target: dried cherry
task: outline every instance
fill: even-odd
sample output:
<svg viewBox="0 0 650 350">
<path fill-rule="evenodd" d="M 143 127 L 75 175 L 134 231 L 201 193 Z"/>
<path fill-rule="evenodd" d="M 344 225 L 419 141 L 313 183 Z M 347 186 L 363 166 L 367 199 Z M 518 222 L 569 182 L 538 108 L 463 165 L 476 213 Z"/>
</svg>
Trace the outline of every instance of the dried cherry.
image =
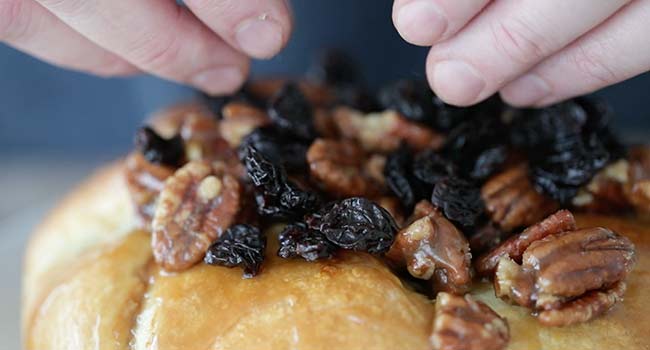
<svg viewBox="0 0 650 350">
<path fill-rule="evenodd" d="M 252 146 L 249 146 L 242 150 L 240 155 L 245 166 L 249 177 L 252 181 L 256 188 L 255 198 L 258 205 L 258 212 L 262 215 L 280 219 L 293 218 L 298 218 L 308 212 L 311 212 L 318 208 L 321 199 L 315 193 L 301 189 L 294 183 L 289 180 L 287 176 L 286 171 L 282 166 L 274 163 L 265 157 Z"/>
<path fill-rule="evenodd" d="M 359 197 L 352 197 L 328 204 L 315 213 L 307 216 L 306 221 L 309 228 L 319 231 L 332 243 L 340 248 L 377 254 L 386 252 L 393 242 L 398 228 L 392 216 L 384 209 L 368 199 Z"/>
<path fill-rule="evenodd" d="M 273 123 L 280 128 L 284 129 L 297 137 L 307 140 L 315 138 L 316 134 L 313 122 L 313 111 L 311 105 L 296 83 L 288 82 L 281 88 L 271 100 L 268 109 L 268 113 Z"/>
<path fill-rule="evenodd" d="M 431 190 L 431 186 L 427 186 L 419 180 L 413 172 L 412 166 L 414 167 L 418 164 L 413 162 L 413 158 L 412 151 L 405 145 L 403 145 L 388 156 L 384 168 L 384 175 L 386 184 L 390 190 L 400 201 L 404 208 L 410 211 L 417 201 L 428 196 Z"/>
<path fill-rule="evenodd" d="M 258 127 L 245 137 L 241 142 L 240 149 L 245 149 L 249 146 L 253 147 L 273 163 L 283 165 L 289 172 L 300 171 L 305 171 L 307 168 L 306 153 L 309 147 L 309 143 L 294 137 L 283 129 L 273 126 Z"/>
<path fill-rule="evenodd" d="M 476 183 L 456 177 L 447 177 L 436 184 L 432 193 L 431 202 L 440 209 L 446 218 L 464 228 L 473 228 L 478 226 L 483 218 L 485 210 L 479 187 Z"/>
<path fill-rule="evenodd" d="M 310 229 L 305 223 L 295 223 L 286 226 L 278 236 L 279 244 L 278 256 L 287 259 L 289 258 L 300 257 L 308 261 L 314 261 L 320 259 L 329 258 L 336 251 L 337 247 L 329 241 L 321 232 Z"/>
<path fill-rule="evenodd" d="M 250 278 L 254 276 L 258 273 L 264 259 L 264 255 L 266 246 L 266 238 L 258 228 L 247 224 L 239 224 L 230 227 L 209 247 L 204 258 L 204 262 L 211 265 L 216 265 L 229 267 L 242 266 L 244 269 L 244 278 Z"/>
<path fill-rule="evenodd" d="M 383 88 L 379 93 L 379 102 L 383 108 L 396 110 L 407 119 L 427 125 L 434 126 L 435 108 L 433 102 L 434 95 L 426 82 L 420 81 L 402 80 Z"/>
<path fill-rule="evenodd" d="M 177 167 L 180 166 L 184 159 L 184 143 L 179 133 L 171 138 L 166 139 L 157 134 L 151 127 L 142 127 L 137 132 L 135 141 L 137 149 L 141 152 L 148 161 L 154 164 L 165 165 L 173 167 Z"/>
<path fill-rule="evenodd" d="M 457 174 L 458 171 L 456 165 L 450 161 L 438 152 L 430 149 L 421 152 L 416 155 L 412 164 L 413 173 L 416 178 L 425 184 L 434 185 L 445 178 Z"/>
</svg>

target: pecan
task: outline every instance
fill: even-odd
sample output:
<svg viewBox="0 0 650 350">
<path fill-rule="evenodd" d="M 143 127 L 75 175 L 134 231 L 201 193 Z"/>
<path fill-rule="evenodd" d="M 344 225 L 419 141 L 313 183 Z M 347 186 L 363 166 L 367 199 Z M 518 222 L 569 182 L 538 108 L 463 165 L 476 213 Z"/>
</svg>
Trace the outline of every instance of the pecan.
<svg viewBox="0 0 650 350">
<path fill-rule="evenodd" d="M 317 132 L 321 137 L 328 138 L 339 139 L 339 132 L 334 120 L 330 111 L 323 108 L 315 108 L 314 113 L 313 120 L 314 126 Z"/>
<path fill-rule="evenodd" d="M 395 242 L 387 254 L 387 258 L 400 266 L 405 266 L 411 275 L 416 278 L 431 281 L 432 291 L 445 291 L 457 294 L 462 294 L 468 291 L 471 284 L 471 255 L 468 242 L 460 231 L 448 220 L 427 202 L 423 201 L 416 205 L 416 212 L 428 212 L 424 215 L 412 221 L 408 226 L 399 231 L 395 238 Z"/>
<path fill-rule="evenodd" d="M 435 310 L 435 316 L 432 335 L 430 340 L 434 350 L 498 350 L 503 349 L 507 346 L 510 337 L 508 323 L 487 305 L 479 301 L 474 300 L 470 295 L 457 296 L 446 293 L 439 293 L 436 299 Z"/>
<path fill-rule="evenodd" d="M 365 149 L 369 151 L 390 152 L 398 148 L 403 141 L 416 150 L 420 150 L 428 148 L 439 148 L 444 140 L 443 136 L 438 134 L 428 127 L 407 120 L 395 111 L 389 110 L 379 113 L 372 113 L 365 115 L 358 111 L 345 107 L 340 107 L 333 111 L 334 121 L 341 135 L 345 138 L 356 140 Z"/>
<path fill-rule="evenodd" d="M 620 160 L 601 169 L 587 185 L 583 187 L 573 199 L 571 204 L 577 209 L 591 212 L 606 213 L 619 212 L 629 208 L 631 204 L 625 194 L 625 186 L 628 182 L 629 164 L 627 160 Z"/>
<path fill-rule="evenodd" d="M 236 178 L 228 174 L 217 173 L 208 162 L 192 161 L 175 172 L 166 182 L 160 195 L 153 219 L 152 226 L 152 246 L 155 259 L 165 269 L 169 271 L 180 271 L 190 267 L 197 262 L 202 259 L 209 245 L 217 238 L 232 224 L 240 209 L 242 188 Z"/>
<path fill-rule="evenodd" d="M 540 312 L 537 318 L 544 326 L 562 326 L 579 323 L 586 322 L 606 312 L 623 299 L 626 288 L 626 283 L 621 281 L 613 285 L 610 289 L 591 291 L 580 298 L 570 302 L 558 309 L 553 309 Z"/>
<path fill-rule="evenodd" d="M 222 112 L 223 117 L 219 124 L 221 137 L 227 141 L 231 147 L 238 147 L 242 139 L 256 128 L 262 126 L 267 125 L 270 121 L 268 115 L 263 111 L 251 105 L 244 102 L 239 102 L 235 101 L 227 104 L 223 107 Z"/>
<path fill-rule="evenodd" d="M 605 312 L 622 297 L 625 286 L 621 284 L 632 269 L 635 261 L 634 246 L 628 239 L 604 228 L 591 228 L 571 231 L 550 235 L 531 244 L 524 253 L 521 266 L 506 256 L 502 256 L 496 269 L 495 291 L 498 296 L 522 306 L 528 307 L 537 311 L 541 322 L 548 325 L 566 325 L 590 320 Z"/>
<path fill-rule="evenodd" d="M 148 162 L 140 152 L 133 152 L 126 158 L 125 174 L 126 182 L 129 192 L 141 221 L 141 226 L 146 227 L 150 223 L 154 213 L 156 200 L 164 185 L 164 181 L 175 172 L 173 168 Z"/>
<path fill-rule="evenodd" d="M 493 223 L 489 222 L 476 230 L 468 240 L 473 255 L 477 255 L 485 253 L 495 248 L 505 239 L 509 237 L 508 233 L 503 231 Z"/>
<path fill-rule="evenodd" d="M 307 153 L 307 160 L 309 164 L 311 173 L 321 184 L 327 190 L 337 196 L 344 197 L 350 197 L 359 196 L 372 197 L 382 191 L 380 185 L 364 169 L 364 165 L 366 158 L 365 152 L 358 146 L 354 143 L 348 140 L 335 141 L 337 140 L 316 139 L 310 147 Z"/>
<path fill-rule="evenodd" d="M 494 272 L 499 261 L 502 256 L 507 256 L 519 262 L 525 250 L 534 242 L 552 234 L 559 233 L 576 229 L 576 224 L 573 215 L 568 210 L 561 210 L 534 225 L 529 227 L 521 233 L 512 237 L 501 244 L 489 253 L 479 257 L 475 263 L 475 267 L 479 275 L 486 276 Z"/>
<path fill-rule="evenodd" d="M 297 82 L 302 93 L 306 96 L 310 103 L 316 107 L 329 105 L 334 101 L 335 97 L 333 93 L 329 89 L 324 86 L 319 85 L 306 81 L 299 81 Z M 266 79 L 264 80 L 257 80 L 248 84 L 247 85 L 247 90 L 250 94 L 259 99 L 265 101 L 269 99 L 287 83 L 288 79 Z"/>
<path fill-rule="evenodd" d="M 558 204 L 551 199 L 537 192 L 528 178 L 528 173 L 526 164 L 521 164 L 507 169 L 501 173 L 489 179 L 482 187 L 481 194 L 485 204 L 486 210 L 492 221 L 500 227 L 502 231 L 509 232 L 520 227 L 526 227 L 541 220 L 558 209 Z"/>
<path fill-rule="evenodd" d="M 400 228 L 404 223 L 405 218 L 404 217 L 400 201 L 395 197 L 386 196 L 382 196 L 374 200 L 377 204 L 388 211 L 395 220 L 395 221 Z"/>
<path fill-rule="evenodd" d="M 650 211 L 650 147 L 644 146 L 646 147 L 636 147 L 630 150 L 629 161 L 629 180 L 625 188 L 625 194 L 637 211 L 648 214 Z"/>
</svg>

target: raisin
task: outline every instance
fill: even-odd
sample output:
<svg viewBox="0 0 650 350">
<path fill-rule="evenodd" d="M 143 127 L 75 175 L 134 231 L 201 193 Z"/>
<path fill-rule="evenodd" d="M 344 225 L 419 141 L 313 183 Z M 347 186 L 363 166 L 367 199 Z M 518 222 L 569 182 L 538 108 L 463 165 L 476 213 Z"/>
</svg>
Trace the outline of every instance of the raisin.
<svg viewBox="0 0 650 350">
<path fill-rule="evenodd" d="M 310 140 L 316 137 L 313 121 L 313 111 L 311 105 L 305 96 L 300 90 L 296 83 L 288 82 L 281 88 L 271 100 L 268 110 L 268 113 L 273 123 L 280 128 L 287 130 L 289 133 L 306 140 Z"/>
<path fill-rule="evenodd" d="M 304 171 L 307 169 L 306 152 L 309 147 L 309 143 L 296 138 L 282 129 L 272 126 L 258 127 L 245 137 L 241 142 L 240 149 L 245 149 L 249 146 L 253 147 L 261 153 L 266 158 L 274 163 L 283 165 L 289 172 L 298 171 Z"/>
<path fill-rule="evenodd" d="M 547 194 L 566 206 L 578 192 L 580 187 L 588 183 L 598 171 L 612 161 L 622 157 L 625 153 L 624 147 L 616 139 L 607 126 L 609 114 L 605 107 L 585 98 L 579 98 L 531 112 L 530 116 L 522 116 L 514 121 L 511 135 L 512 143 L 526 149 L 531 165 L 530 174 L 533 182 L 538 190 Z"/>
<path fill-rule="evenodd" d="M 242 266 L 244 269 L 244 278 L 250 278 L 257 275 L 264 259 L 264 255 L 266 246 L 266 238 L 259 229 L 253 226 L 245 224 L 239 224 L 230 227 L 209 247 L 204 258 L 204 262 L 211 265 L 216 265 L 229 267 Z"/>
<path fill-rule="evenodd" d="M 184 144 L 180 135 L 178 134 L 168 139 L 162 137 L 149 127 L 141 127 L 137 133 L 135 141 L 137 149 L 141 152 L 148 161 L 154 164 L 165 165 L 173 167 L 177 167 L 181 165 L 184 159 Z"/>
<path fill-rule="evenodd" d="M 384 168 L 384 175 L 386 183 L 391 192 L 398 198 L 405 209 L 410 210 L 418 200 L 424 198 L 431 192 L 431 186 L 426 186 L 413 174 L 412 165 L 415 167 L 417 163 L 413 163 L 413 157 L 410 149 L 407 146 L 403 145 L 388 156 Z"/>
<path fill-rule="evenodd" d="M 457 165 L 461 176 L 468 178 L 478 180 L 483 180 L 498 170 L 505 161 L 508 155 L 507 140 L 504 130 L 506 129 L 502 122 L 495 118 L 474 118 L 462 123 L 451 131 L 442 150 L 443 155 Z"/>
<path fill-rule="evenodd" d="M 414 175 L 417 179 L 426 184 L 434 185 L 443 179 L 449 176 L 452 176 L 458 172 L 456 165 L 444 157 L 439 153 L 433 150 L 425 150 L 416 155 L 412 165 Z"/>
<path fill-rule="evenodd" d="M 357 197 L 353 197 L 330 203 L 316 213 L 309 215 L 306 219 L 309 228 L 320 231 L 329 241 L 340 248 L 377 254 L 386 252 L 393 242 L 398 228 L 392 216 L 384 209 L 368 199 Z"/>
<path fill-rule="evenodd" d="M 320 84 L 334 87 L 356 85 L 360 83 L 362 79 L 358 65 L 351 57 L 341 50 L 332 49 L 324 52 L 312 65 L 309 69 L 307 75 L 310 79 Z"/>
<path fill-rule="evenodd" d="M 247 146 L 240 154 L 248 175 L 256 188 L 255 198 L 258 205 L 258 211 L 261 215 L 279 219 L 294 218 L 298 218 L 308 212 L 314 211 L 320 204 L 320 200 L 319 196 L 312 192 L 303 190 L 288 179 L 285 168 L 280 165 L 273 163 L 265 157 L 252 146 Z"/>
<path fill-rule="evenodd" d="M 289 258 L 300 257 L 308 261 L 313 261 L 328 258 L 336 251 L 337 247 L 327 240 L 325 236 L 319 231 L 309 229 L 305 223 L 295 223 L 286 226 L 280 234 L 278 238 L 280 247 L 278 251 L 278 256 L 287 259 Z"/>
<path fill-rule="evenodd" d="M 436 95 L 431 99 L 435 109 L 436 116 L 432 126 L 438 130 L 448 132 L 461 123 L 469 118 L 471 113 L 470 109 L 458 107 L 447 104 L 438 97 Z"/>
<path fill-rule="evenodd" d="M 379 102 L 383 108 L 395 110 L 408 119 L 417 122 L 432 126 L 434 124 L 435 110 L 433 102 L 434 94 L 424 81 L 415 81 L 403 80 L 385 87 L 379 93 Z"/>
<path fill-rule="evenodd" d="M 432 193 L 431 202 L 442 211 L 446 218 L 464 228 L 473 228 L 478 226 L 484 217 L 484 204 L 481 195 L 479 186 L 472 182 L 455 177 L 448 177 L 437 183 Z"/>
<path fill-rule="evenodd" d="M 347 106 L 356 110 L 366 113 L 376 112 L 381 110 L 379 103 L 374 96 L 366 89 L 360 86 L 338 86 L 335 91 L 336 105 Z"/>
</svg>

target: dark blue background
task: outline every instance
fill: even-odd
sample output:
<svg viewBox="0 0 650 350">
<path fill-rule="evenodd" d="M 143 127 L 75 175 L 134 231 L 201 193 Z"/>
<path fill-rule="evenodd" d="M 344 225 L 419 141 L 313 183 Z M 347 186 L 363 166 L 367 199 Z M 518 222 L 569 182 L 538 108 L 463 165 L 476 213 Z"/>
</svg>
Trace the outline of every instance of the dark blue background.
<svg viewBox="0 0 650 350">
<path fill-rule="evenodd" d="M 177 101 L 193 96 L 193 91 L 152 77 L 140 77 L 125 79 L 104 79 L 67 71 L 43 63 L 5 46 L 0 46 L 0 154 L 49 153 L 118 155 L 130 148 L 133 131 L 139 125 L 146 114 Z M 369 83 L 375 85 L 402 77 L 423 77 L 426 49 L 414 47 L 402 41 L 392 26 L 390 0 L 322 1 L 294 1 L 295 29 L 288 47 L 277 57 L 269 61 L 253 63 L 253 75 L 284 74 L 298 75 L 305 71 L 313 57 L 324 47 L 343 48 L 362 63 Z M 634 133 L 637 139 L 650 134 L 650 75 L 646 74 L 600 92 L 611 102 L 618 114 L 615 126 L 626 133 Z"/>
</svg>

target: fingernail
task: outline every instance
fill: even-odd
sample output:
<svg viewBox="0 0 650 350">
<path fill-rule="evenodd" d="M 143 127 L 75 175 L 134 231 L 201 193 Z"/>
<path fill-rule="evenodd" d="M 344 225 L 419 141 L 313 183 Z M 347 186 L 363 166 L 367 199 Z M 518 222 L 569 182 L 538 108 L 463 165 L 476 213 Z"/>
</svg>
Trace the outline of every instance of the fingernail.
<svg viewBox="0 0 650 350">
<path fill-rule="evenodd" d="M 192 79 L 192 84 L 209 94 L 214 95 L 226 94 L 235 91 L 243 84 L 244 76 L 240 68 L 234 67 L 218 67 L 205 70 L 195 75 Z"/>
<path fill-rule="evenodd" d="M 534 105 L 542 100 L 551 94 L 550 86 L 540 77 L 536 74 L 532 73 L 519 78 L 505 86 L 501 91 L 502 96 L 509 103 L 516 107 Z"/>
<path fill-rule="evenodd" d="M 432 86 L 437 95 L 446 102 L 452 104 L 460 106 L 465 106 L 470 105 L 476 102 L 486 85 L 485 81 L 474 67 L 462 61 L 449 60 L 451 61 L 441 61 L 435 64 L 430 72 L 429 77 Z"/>
<path fill-rule="evenodd" d="M 408 41 L 417 45 L 431 45 L 441 38 L 446 30 L 448 24 L 446 18 L 441 12 L 439 8 L 431 1 L 418 0 L 410 2 L 399 9 L 396 18 L 396 25 L 402 36 Z"/>
<path fill-rule="evenodd" d="M 263 15 L 255 18 L 246 20 L 240 24 L 236 30 L 235 38 L 241 50 L 252 57 L 259 58 L 269 58 L 275 55 L 281 50 L 283 43 L 282 27 L 274 20 Z"/>
</svg>

